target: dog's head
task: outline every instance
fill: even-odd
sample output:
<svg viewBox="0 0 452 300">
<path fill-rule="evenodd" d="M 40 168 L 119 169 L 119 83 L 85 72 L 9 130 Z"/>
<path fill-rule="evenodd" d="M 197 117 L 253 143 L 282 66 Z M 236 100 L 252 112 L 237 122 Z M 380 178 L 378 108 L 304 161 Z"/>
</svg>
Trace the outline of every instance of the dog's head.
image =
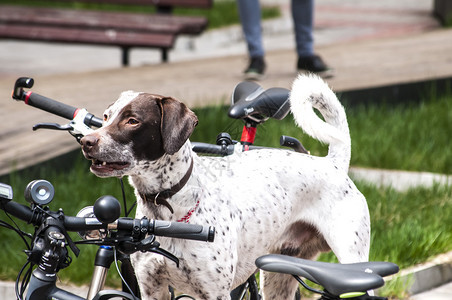
<svg viewBox="0 0 452 300">
<path fill-rule="evenodd" d="M 122 93 L 118 100 L 105 110 L 103 127 L 82 138 L 81 143 L 84 156 L 92 161 L 91 171 L 98 176 L 102 177 L 134 175 L 134 169 L 142 163 L 147 163 L 158 160 L 165 154 L 171 155 L 177 152 L 185 143 L 198 123 L 196 115 L 182 103 L 174 98 L 151 94 L 128 91 Z"/>
</svg>

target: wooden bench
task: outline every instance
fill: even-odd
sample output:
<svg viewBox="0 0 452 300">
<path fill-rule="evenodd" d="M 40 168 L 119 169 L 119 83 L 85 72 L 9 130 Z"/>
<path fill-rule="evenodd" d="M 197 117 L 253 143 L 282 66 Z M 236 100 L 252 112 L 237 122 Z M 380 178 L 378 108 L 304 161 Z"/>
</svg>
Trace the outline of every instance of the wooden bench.
<svg viewBox="0 0 452 300">
<path fill-rule="evenodd" d="M 207 18 L 198 16 L 179 16 L 171 14 L 174 7 L 202 8 L 211 8 L 213 0 L 80 0 L 76 2 L 85 2 L 105 4 L 114 4 L 144 6 L 155 6 L 156 13 L 137 13 L 58 8 L 49 8 L 24 6 L 0 5 L 0 39 L 28 40 L 35 41 L 119 46 L 122 51 L 122 66 L 129 66 L 129 53 L 131 48 L 136 47 L 161 49 L 161 61 L 168 62 L 168 50 L 173 48 L 176 38 L 179 34 L 197 35 L 203 32 L 207 26 Z M 72 0 L 54 0 L 55 3 L 62 2 L 72 2 Z"/>
</svg>

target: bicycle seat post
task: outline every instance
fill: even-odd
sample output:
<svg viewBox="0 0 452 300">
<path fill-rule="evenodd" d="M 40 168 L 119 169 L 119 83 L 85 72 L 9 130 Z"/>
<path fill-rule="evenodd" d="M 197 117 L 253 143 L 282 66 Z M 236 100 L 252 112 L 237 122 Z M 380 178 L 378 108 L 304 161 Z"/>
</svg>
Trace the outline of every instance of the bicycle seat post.
<svg viewBox="0 0 452 300">
<path fill-rule="evenodd" d="M 289 97 L 289 90 L 282 88 L 272 88 L 265 90 L 257 83 L 250 81 L 245 81 L 240 83 L 235 87 L 231 98 L 232 102 L 228 112 L 228 116 L 235 119 L 240 119 L 244 121 L 245 125 L 242 130 L 241 143 L 243 146 L 243 151 L 248 151 L 250 145 L 253 145 L 255 138 L 257 125 L 263 123 L 270 118 L 280 120 L 284 118 L 290 110 Z"/>
<path fill-rule="evenodd" d="M 250 145 L 253 145 L 255 139 L 257 128 L 257 123 L 251 122 L 246 122 L 244 126 L 243 126 L 241 138 L 240 143 L 241 143 L 243 147 L 243 151 L 248 151 Z"/>
</svg>

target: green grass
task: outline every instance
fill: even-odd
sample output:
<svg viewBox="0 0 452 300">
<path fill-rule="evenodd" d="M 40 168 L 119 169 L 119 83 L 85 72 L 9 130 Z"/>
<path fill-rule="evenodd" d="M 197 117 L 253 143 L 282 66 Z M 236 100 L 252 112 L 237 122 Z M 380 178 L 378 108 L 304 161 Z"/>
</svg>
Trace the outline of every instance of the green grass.
<svg viewBox="0 0 452 300">
<path fill-rule="evenodd" d="M 415 104 L 394 107 L 380 106 L 351 108 L 347 110 L 353 145 L 352 164 L 367 167 L 427 171 L 450 174 L 452 166 L 450 132 L 452 132 L 451 97 L 446 97 Z M 391 260 L 403 268 L 427 260 L 437 254 L 452 250 L 452 189 L 448 186 L 435 186 L 431 188 L 417 188 L 401 193 L 389 188 L 379 188 L 363 182 L 357 182 L 358 187 L 368 199 L 372 224 L 371 260 Z M 52 182 L 56 188 L 56 196 L 51 205 L 52 209 L 63 207 L 66 213 L 72 215 L 86 205 L 91 205 L 100 195 L 111 194 L 121 200 L 121 192 L 117 179 L 100 179 L 89 173 L 89 164 L 80 156 L 66 172 L 50 168 L 40 168 L 32 172 L 23 172 L 12 174 L 5 180 L 14 186 L 15 200 L 23 203 L 23 191 L 27 183 L 32 179 L 43 178 Z M 228 131 L 235 140 L 240 138 L 242 122 L 227 118 L 227 108 L 218 106 L 195 110 L 200 121 L 191 139 L 195 141 L 214 142 L 218 131 Z M 270 120 L 258 129 L 257 145 L 277 146 L 281 134 L 291 135 L 301 139 L 305 145 L 314 155 L 325 155 L 327 147 L 301 133 L 289 115 L 284 121 Z M 0 251 L 0 259 L 3 263 L 0 267 L 0 279 L 13 280 L 26 257 L 21 251 L 23 244 L 16 235 L 5 229 L 0 229 L 0 243 L 5 251 Z M 72 266 L 62 272 L 61 277 L 63 281 L 70 280 L 77 283 L 88 283 L 92 270 L 92 259 L 96 250 L 96 246 L 81 246 L 81 258 L 75 259 Z M 126 185 L 129 206 L 133 198 L 133 194 L 130 187 Z M 107 284 L 113 285 L 118 283 L 117 277 L 113 276 Z M 323 255 L 322 260 L 334 260 L 333 254 Z"/>
<path fill-rule="evenodd" d="M 362 107 L 350 110 L 348 115 L 351 131 L 352 143 L 352 165 L 391 169 L 398 169 L 416 171 L 428 171 L 448 174 L 452 174 L 452 143 L 450 136 L 452 129 L 452 98 L 444 97 L 434 101 L 425 101 L 421 103 L 395 107 L 387 106 L 380 107 L 372 106 L 366 108 Z"/>
<path fill-rule="evenodd" d="M 372 215 L 372 227 L 374 232 L 371 245 L 378 245 L 378 247 L 372 247 L 371 260 L 394 260 L 403 268 L 420 263 L 432 257 L 452 249 L 452 213 L 452 186 L 436 185 L 431 188 L 415 188 L 403 193 L 398 193 L 391 189 L 381 189 L 360 185 L 360 189 L 367 197 L 371 197 L 370 204 L 370 211 Z"/>
<path fill-rule="evenodd" d="M 226 0 L 220 1 L 216 0 L 214 3 L 212 8 L 208 9 L 174 8 L 173 13 L 177 15 L 183 15 L 204 16 L 208 18 L 210 29 L 222 27 L 240 23 L 235 0 Z M 62 2 L 46 0 L 0 0 L 0 4 L 14 4 L 50 7 L 68 8 L 75 9 L 89 9 L 111 11 L 133 12 L 146 13 L 151 13 L 155 12 L 155 8 L 152 6 L 121 5 L 78 2 Z M 262 18 L 265 19 L 275 18 L 281 16 L 278 6 L 262 6 Z"/>
</svg>

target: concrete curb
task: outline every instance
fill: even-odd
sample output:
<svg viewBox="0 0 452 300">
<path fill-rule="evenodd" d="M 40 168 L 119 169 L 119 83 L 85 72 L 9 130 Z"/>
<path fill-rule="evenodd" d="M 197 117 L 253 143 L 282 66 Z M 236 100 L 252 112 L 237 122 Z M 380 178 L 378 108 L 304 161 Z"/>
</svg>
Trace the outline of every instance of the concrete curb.
<svg viewBox="0 0 452 300">
<path fill-rule="evenodd" d="M 393 276 L 387 277 L 385 281 L 388 283 L 392 281 L 397 281 L 401 285 L 407 287 L 406 291 L 409 295 L 413 295 L 413 300 L 430 299 L 432 298 L 431 294 L 429 299 L 420 294 L 448 283 L 452 281 L 452 251 L 449 252 L 439 255 L 425 263 L 402 270 L 397 274 Z"/>
<path fill-rule="evenodd" d="M 430 187 L 436 183 L 440 184 L 451 185 L 452 183 L 452 175 L 437 174 L 428 172 L 417 172 L 394 170 L 375 169 L 355 167 L 350 167 L 349 174 L 354 179 L 367 181 L 375 184 L 378 186 L 389 186 L 398 191 L 402 191 L 419 186 Z"/>
<path fill-rule="evenodd" d="M 409 293 L 414 295 L 431 289 L 452 281 L 452 251 L 447 253 L 440 255 L 431 261 L 424 264 L 407 269 L 400 272 L 400 277 L 412 281 L 412 283 L 408 290 Z"/>
</svg>

